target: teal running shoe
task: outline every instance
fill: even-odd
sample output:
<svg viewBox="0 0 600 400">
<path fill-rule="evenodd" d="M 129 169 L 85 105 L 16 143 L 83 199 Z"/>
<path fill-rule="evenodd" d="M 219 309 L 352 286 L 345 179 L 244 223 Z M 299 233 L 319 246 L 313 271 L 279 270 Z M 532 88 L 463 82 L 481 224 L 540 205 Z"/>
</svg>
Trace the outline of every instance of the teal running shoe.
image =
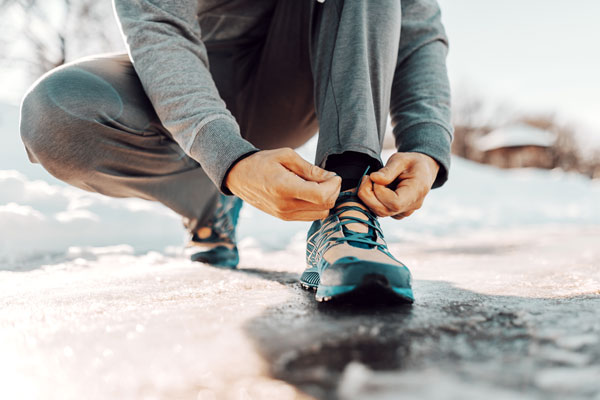
<svg viewBox="0 0 600 400">
<path fill-rule="evenodd" d="M 407 267 L 389 253 L 378 219 L 363 203 L 354 190 L 340 193 L 335 206 L 326 219 L 314 221 L 308 232 L 306 256 L 307 267 L 300 279 L 301 285 L 306 289 L 316 290 L 316 300 L 320 302 L 336 299 L 371 303 L 375 299 L 387 302 L 412 303 L 414 299 L 411 287 L 411 274 Z"/>
<path fill-rule="evenodd" d="M 240 213 L 243 203 L 241 199 L 235 196 L 227 196 L 220 194 L 212 217 L 206 225 L 196 228 L 191 231 L 191 238 L 188 245 L 188 252 L 192 261 L 196 261 L 205 263 L 220 267 L 231 268 L 236 268 L 239 263 L 239 256 L 235 233 Z"/>
</svg>

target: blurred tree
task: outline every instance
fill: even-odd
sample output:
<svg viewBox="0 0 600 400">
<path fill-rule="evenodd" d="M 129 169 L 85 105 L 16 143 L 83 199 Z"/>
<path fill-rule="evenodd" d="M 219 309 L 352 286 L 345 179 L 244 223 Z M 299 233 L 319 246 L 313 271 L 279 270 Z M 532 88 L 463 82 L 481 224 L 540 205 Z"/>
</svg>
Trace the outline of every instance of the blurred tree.
<svg viewBox="0 0 600 400">
<path fill-rule="evenodd" d="M 454 127 L 454 139 L 452 145 L 452 152 L 461 157 L 473 160 L 477 160 L 479 158 L 473 145 L 474 141 L 487 131 L 484 114 L 485 102 L 482 97 L 473 90 L 471 86 L 462 82 L 453 92 L 452 120 Z"/>
<path fill-rule="evenodd" d="M 85 0 L 0 0 L 0 14 L 3 20 L 2 39 L 0 43 L 0 61 L 5 66 L 24 69 L 36 77 L 51 69 L 84 55 L 113 50 L 119 50 L 123 48 L 117 25 L 112 15 L 111 3 L 107 1 Z"/>
</svg>

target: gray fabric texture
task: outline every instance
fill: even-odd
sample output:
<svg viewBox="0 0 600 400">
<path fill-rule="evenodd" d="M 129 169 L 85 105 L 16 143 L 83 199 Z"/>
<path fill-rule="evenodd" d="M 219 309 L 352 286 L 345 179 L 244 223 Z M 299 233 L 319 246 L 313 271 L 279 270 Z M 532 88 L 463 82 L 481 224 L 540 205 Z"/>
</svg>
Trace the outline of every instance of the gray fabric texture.
<svg viewBox="0 0 600 400">
<path fill-rule="evenodd" d="M 159 201 L 187 218 L 206 219 L 219 191 L 230 194 L 223 185 L 225 175 L 235 161 L 256 150 L 300 146 L 320 130 L 315 163 L 324 165 L 328 155 L 357 150 L 379 160 L 388 110 L 392 115 L 399 151 L 418 151 L 432 156 L 442 165 L 435 186 L 441 185 L 447 178 L 452 130 L 449 121 L 450 96 L 445 66 L 447 43 L 435 0 L 326 1 L 226 0 L 199 1 L 115 0 L 115 6 L 129 50 L 129 55 L 103 55 L 80 60 L 57 69 L 39 79 L 24 98 L 21 111 L 21 134 L 32 162 L 39 162 L 52 174 L 76 186 L 115 197 L 136 197 Z"/>
<path fill-rule="evenodd" d="M 434 187 L 440 186 L 447 178 L 450 163 L 449 150 L 452 134 L 450 122 L 450 95 L 445 63 L 447 41 L 440 17 L 440 10 L 435 0 L 393 0 L 389 1 L 333 0 L 316 6 L 312 21 L 317 20 L 316 29 L 310 32 L 316 55 L 312 60 L 314 70 L 328 81 L 324 84 L 318 82 L 315 92 L 321 132 L 328 129 L 370 131 L 383 129 L 383 122 L 390 109 L 398 151 L 417 151 L 433 156 L 442 166 Z M 137 72 L 161 120 L 184 150 L 200 163 L 216 185 L 221 187 L 225 172 L 240 155 L 252 150 L 252 145 L 242 139 L 239 128 L 222 101 L 209 73 L 205 42 L 226 40 L 247 37 L 249 41 L 264 34 L 261 29 L 273 6 L 274 0 L 249 1 L 203 0 L 114 0 L 115 8 Z M 357 139 L 353 148 L 377 157 L 376 137 L 370 132 L 367 142 Z M 333 110 L 344 115 L 322 118 L 325 110 Z M 328 155 L 322 153 L 317 155 L 317 162 Z M 355 107 L 350 114 L 344 111 L 351 107 Z M 221 119 L 218 123 L 208 124 L 217 118 Z"/>
</svg>

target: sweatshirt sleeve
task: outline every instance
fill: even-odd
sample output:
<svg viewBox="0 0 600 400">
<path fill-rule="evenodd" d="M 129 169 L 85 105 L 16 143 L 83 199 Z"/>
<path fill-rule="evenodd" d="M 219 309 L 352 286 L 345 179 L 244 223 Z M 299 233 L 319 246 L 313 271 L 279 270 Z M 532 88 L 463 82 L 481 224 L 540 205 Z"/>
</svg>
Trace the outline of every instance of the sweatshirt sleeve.
<svg viewBox="0 0 600 400">
<path fill-rule="evenodd" d="M 246 154 L 257 150 L 253 145 L 241 137 L 239 126 L 221 98 L 209 71 L 207 51 L 201 37 L 200 26 L 197 19 L 198 11 L 198 0 L 113 0 L 116 14 L 135 70 L 160 120 L 176 141 L 188 155 L 197 161 L 212 181 L 221 191 L 230 194 L 223 185 L 226 173 L 234 162 Z"/>
<path fill-rule="evenodd" d="M 453 135 L 453 129 L 451 124 L 450 91 L 446 65 L 448 42 L 441 20 L 441 12 L 436 0 L 402 0 L 401 35 L 398 62 L 393 79 L 390 111 L 397 150 L 401 152 L 417 152 L 426 154 L 435 159 L 440 165 L 439 173 L 433 185 L 434 188 L 443 185 L 447 179 L 450 166 L 450 148 Z"/>
</svg>

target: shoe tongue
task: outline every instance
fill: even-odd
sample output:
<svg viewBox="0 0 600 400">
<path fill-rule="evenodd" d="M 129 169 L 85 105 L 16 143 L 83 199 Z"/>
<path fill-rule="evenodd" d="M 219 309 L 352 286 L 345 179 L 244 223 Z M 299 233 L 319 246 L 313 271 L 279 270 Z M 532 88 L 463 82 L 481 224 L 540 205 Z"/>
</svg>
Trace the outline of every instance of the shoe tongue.
<svg viewBox="0 0 600 400">
<path fill-rule="evenodd" d="M 355 190 L 343 192 L 342 193 L 335 208 L 335 210 L 343 206 L 355 206 L 367 211 L 363 212 L 352 209 L 341 212 L 338 216 L 342 219 L 349 216 L 359 218 L 363 220 L 369 220 L 367 208 L 357 198 L 355 194 Z M 344 225 L 342 230 L 345 236 L 352 232 L 361 233 L 368 233 L 370 238 L 375 241 L 377 237 L 375 230 L 366 224 L 358 222 L 351 222 Z M 358 243 L 349 243 L 358 247 L 373 247 L 366 244 L 357 242 Z"/>
</svg>

